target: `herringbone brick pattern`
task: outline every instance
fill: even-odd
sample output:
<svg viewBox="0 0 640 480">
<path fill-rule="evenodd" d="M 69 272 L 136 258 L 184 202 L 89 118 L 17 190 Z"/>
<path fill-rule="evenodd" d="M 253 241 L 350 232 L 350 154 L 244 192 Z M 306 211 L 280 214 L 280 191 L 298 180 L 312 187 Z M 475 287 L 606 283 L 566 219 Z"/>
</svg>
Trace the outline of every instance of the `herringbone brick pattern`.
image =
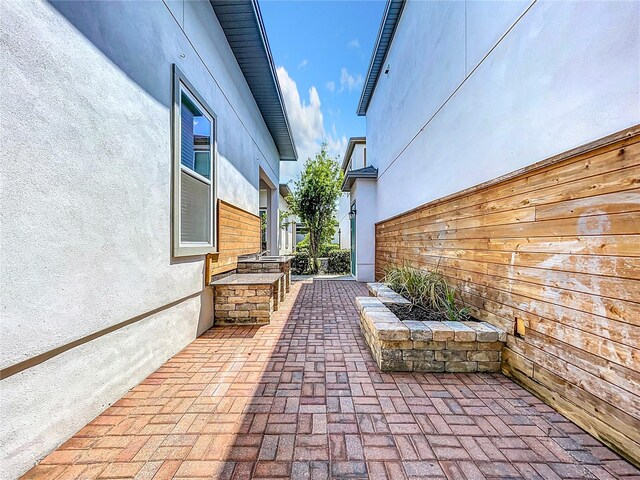
<svg viewBox="0 0 640 480">
<path fill-rule="evenodd" d="M 283 478 L 306 479 L 345 478 L 400 479 L 415 478 L 481 479 L 486 478 L 581 479 L 638 478 L 639 472 L 586 433 L 501 374 L 383 374 L 376 368 L 360 333 L 353 297 L 367 294 L 362 284 L 341 281 L 297 282 L 269 327 L 214 327 L 174 357 L 26 474 L 24 478 L 134 478 L 138 479 L 199 478 Z"/>
</svg>

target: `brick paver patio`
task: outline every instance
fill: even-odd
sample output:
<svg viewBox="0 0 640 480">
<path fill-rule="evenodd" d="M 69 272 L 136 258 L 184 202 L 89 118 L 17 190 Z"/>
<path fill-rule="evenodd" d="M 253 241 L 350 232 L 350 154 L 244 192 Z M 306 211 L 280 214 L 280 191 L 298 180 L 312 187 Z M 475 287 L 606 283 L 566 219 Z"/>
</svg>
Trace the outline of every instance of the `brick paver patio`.
<svg viewBox="0 0 640 480">
<path fill-rule="evenodd" d="M 269 327 L 223 327 L 211 329 L 156 371 L 34 468 L 24 478 L 261 478 L 323 479 L 328 478 L 430 478 L 471 479 L 494 478 L 565 479 L 639 478 L 638 470 L 501 374 L 382 374 L 376 367 L 361 336 L 353 297 L 367 294 L 361 283 L 340 281 L 297 282 Z"/>
</svg>

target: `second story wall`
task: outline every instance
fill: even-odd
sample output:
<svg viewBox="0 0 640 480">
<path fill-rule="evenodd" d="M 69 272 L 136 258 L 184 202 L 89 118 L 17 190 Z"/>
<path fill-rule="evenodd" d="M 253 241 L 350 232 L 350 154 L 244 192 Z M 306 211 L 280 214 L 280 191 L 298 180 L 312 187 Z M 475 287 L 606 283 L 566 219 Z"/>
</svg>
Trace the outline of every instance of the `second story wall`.
<svg viewBox="0 0 640 480">
<path fill-rule="evenodd" d="M 382 220 L 432 200 L 497 177 L 620 130 L 640 122 L 640 27 L 640 5 L 636 2 L 422 2 L 409 0 L 399 21 L 385 64 L 390 69 L 388 74 L 381 73 L 367 112 L 368 160 L 379 169 L 377 188 L 377 220 Z"/>
<path fill-rule="evenodd" d="M 349 170 L 354 170 L 358 169 L 363 168 L 368 165 L 366 155 L 366 146 L 363 142 L 355 145 L 353 151 L 351 155 L 349 166 Z"/>
</svg>

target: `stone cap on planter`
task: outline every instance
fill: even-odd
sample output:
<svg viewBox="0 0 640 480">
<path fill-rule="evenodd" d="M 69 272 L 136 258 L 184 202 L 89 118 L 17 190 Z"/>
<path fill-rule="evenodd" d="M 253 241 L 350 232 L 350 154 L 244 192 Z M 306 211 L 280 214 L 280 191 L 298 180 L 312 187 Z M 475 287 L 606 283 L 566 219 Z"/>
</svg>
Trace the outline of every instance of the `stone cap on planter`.
<svg viewBox="0 0 640 480">
<path fill-rule="evenodd" d="M 466 321 L 462 322 L 456 321 L 402 321 L 385 306 L 385 302 L 379 297 L 356 297 L 356 304 L 363 319 L 374 326 L 373 331 L 375 337 L 381 340 L 445 341 L 472 342 L 506 342 L 506 332 L 486 322 Z M 388 298 L 386 294 L 383 298 Z"/>
<path fill-rule="evenodd" d="M 272 284 L 284 277 L 283 273 L 253 273 L 251 274 L 233 274 L 211 282 L 210 286 L 235 285 L 249 285 Z"/>
<path fill-rule="evenodd" d="M 411 302 L 384 284 L 382 283 L 368 283 L 367 287 L 371 296 L 379 298 L 382 303 L 410 304 Z"/>
<path fill-rule="evenodd" d="M 383 304 L 379 298 L 371 297 L 356 297 L 356 304 L 361 316 L 373 325 L 376 338 L 381 340 L 394 341 L 410 340 L 410 329 L 402 322 Z"/>
<path fill-rule="evenodd" d="M 502 349 L 506 340 L 506 332 L 486 322 L 468 321 L 463 322 L 449 321 L 430 321 L 408 320 L 402 321 L 387 307 L 390 303 L 388 299 L 393 297 L 384 285 L 374 284 L 370 291 L 382 297 L 356 297 L 356 304 L 360 314 L 360 325 L 365 341 L 369 347 L 378 366 L 382 371 L 425 372 L 464 372 L 499 372 L 501 365 Z"/>
</svg>

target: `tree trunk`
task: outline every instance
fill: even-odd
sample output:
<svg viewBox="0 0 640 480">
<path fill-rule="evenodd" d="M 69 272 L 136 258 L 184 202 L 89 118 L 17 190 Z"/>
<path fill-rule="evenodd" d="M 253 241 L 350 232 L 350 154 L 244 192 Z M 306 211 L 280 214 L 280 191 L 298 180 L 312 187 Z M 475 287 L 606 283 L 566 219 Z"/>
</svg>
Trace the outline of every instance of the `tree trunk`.
<svg viewBox="0 0 640 480">
<path fill-rule="evenodd" d="M 320 239 L 320 235 L 315 229 L 311 228 L 309 230 L 309 245 L 310 267 L 310 272 L 313 274 L 317 274 L 319 270 L 318 265 L 318 258 L 317 260 Z"/>
</svg>

